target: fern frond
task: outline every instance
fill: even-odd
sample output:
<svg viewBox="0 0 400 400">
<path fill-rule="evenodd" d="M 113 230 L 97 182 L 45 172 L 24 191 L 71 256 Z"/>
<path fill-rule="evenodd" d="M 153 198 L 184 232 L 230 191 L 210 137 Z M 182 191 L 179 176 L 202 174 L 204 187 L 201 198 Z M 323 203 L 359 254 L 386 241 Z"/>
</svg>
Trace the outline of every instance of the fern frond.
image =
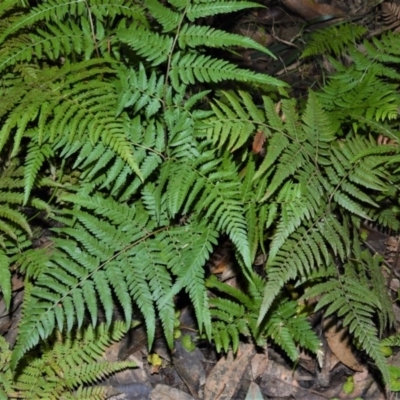
<svg viewBox="0 0 400 400">
<path fill-rule="evenodd" d="M 170 8 L 166 7 L 156 0 L 150 0 L 146 2 L 146 6 L 151 14 L 155 19 L 163 28 L 163 32 L 168 32 L 172 31 L 177 28 L 182 17 L 179 13 L 172 11 Z"/>
<path fill-rule="evenodd" d="M 368 355 L 372 358 L 380 370 L 384 378 L 387 383 L 388 375 L 387 364 L 379 346 L 378 333 L 375 325 L 373 321 L 373 315 L 377 312 L 380 307 L 380 303 L 378 299 L 369 289 L 364 287 L 358 280 L 354 280 L 344 277 L 338 279 L 332 279 L 327 283 L 316 285 L 306 294 L 306 298 L 312 297 L 319 293 L 326 293 L 317 306 L 317 310 L 329 304 L 325 314 L 328 315 L 337 312 L 339 316 L 344 316 L 343 323 L 345 327 L 349 326 L 349 331 L 359 342 Z"/>
<path fill-rule="evenodd" d="M 335 135 L 338 128 L 338 124 L 334 122 L 324 110 L 318 100 L 318 96 L 312 91 L 310 91 L 308 101 L 302 117 L 303 127 L 309 141 L 318 145 L 317 150 L 324 155 L 323 151 L 328 147 L 327 144 L 335 139 Z M 320 155 L 316 154 L 316 158 Z"/>
<path fill-rule="evenodd" d="M 386 338 L 381 341 L 381 345 L 385 346 L 396 347 L 400 346 L 400 335 L 397 334 Z"/>
<path fill-rule="evenodd" d="M 30 146 L 28 152 L 25 162 L 24 175 L 25 184 L 24 193 L 24 204 L 27 204 L 30 196 L 31 191 L 33 187 L 39 171 L 46 159 L 48 159 L 53 156 L 54 153 L 49 144 L 44 144 L 40 146 L 36 144 L 32 141 Z"/>
<path fill-rule="evenodd" d="M 324 29 L 318 30 L 311 35 L 311 39 L 307 43 L 306 47 L 301 56 L 302 58 L 312 56 L 324 54 L 328 53 L 332 53 L 336 56 L 338 56 L 344 52 L 350 45 L 354 45 L 367 31 L 365 27 L 361 25 L 351 24 L 342 24 L 340 25 L 333 25 Z"/>
<path fill-rule="evenodd" d="M 345 259 L 349 255 L 348 235 L 346 223 L 340 224 L 333 215 L 326 215 L 322 217 L 317 213 L 313 223 L 313 229 L 309 224 L 307 229 L 303 226 L 299 228 L 287 239 L 274 258 L 269 258 L 266 266 L 268 273 L 268 280 L 264 290 L 264 297 L 260 311 L 259 324 L 263 320 L 273 301 L 280 291 L 284 284 L 290 280 L 309 273 L 314 268 L 325 265 L 330 265 L 332 261 L 331 251 L 335 254 L 339 254 L 341 259 Z"/>
<path fill-rule="evenodd" d="M 108 70 L 101 70 L 92 69 L 89 73 L 88 66 L 94 63 L 84 62 L 80 66 L 85 70 L 79 78 L 70 79 L 71 88 L 66 88 L 64 92 L 57 92 L 57 97 L 51 89 L 45 94 L 45 98 L 53 100 L 53 104 L 48 106 L 46 110 L 47 118 L 41 118 L 40 124 L 47 124 L 51 140 L 62 132 L 68 136 L 70 142 L 87 134 L 93 146 L 101 139 L 105 146 L 111 149 L 117 154 L 141 177 L 141 173 L 136 161 L 131 144 L 128 140 L 126 130 L 127 119 L 125 115 L 115 119 L 114 110 L 116 98 L 115 89 L 111 83 L 92 80 L 92 84 L 86 84 L 80 80 L 93 74 L 104 73 Z M 42 89 L 38 99 L 32 100 L 38 94 L 34 91 L 28 95 L 19 107 L 24 107 L 25 102 L 33 101 L 25 113 L 26 117 L 21 121 L 17 118 L 18 108 L 10 115 L 1 132 L 4 145 L 7 138 L 15 125 L 17 129 L 14 141 L 14 153 L 18 150 L 25 128 L 29 121 L 35 117 L 39 103 L 43 101 Z M 66 67 L 66 73 L 71 73 L 70 67 Z M 59 98 L 63 98 L 62 102 L 58 104 Z"/>
<path fill-rule="evenodd" d="M 387 228 L 395 232 L 400 231 L 400 223 L 398 213 L 395 209 L 386 209 L 381 208 L 377 209 L 371 209 L 368 215 L 370 219 L 374 221 L 382 227 Z"/>
<path fill-rule="evenodd" d="M 363 117 L 369 120 L 382 121 L 397 118 L 398 115 L 397 106 L 399 100 L 395 90 L 396 85 L 389 83 L 378 77 L 382 71 L 382 65 L 362 54 L 358 52 L 354 51 L 352 56 L 357 64 L 352 69 L 352 74 L 345 68 L 333 75 L 318 96 L 324 108 L 335 113 L 337 120 L 341 121 L 347 116 L 357 119 Z M 345 110 L 345 115 L 339 114 Z"/>
<path fill-rule="evenodd" d="M 241 147 L 248 142 L 250 135 L 254 133 L 258 125 L 252 121 L 252 116 L 257 122 L 264 123 L 264 115 L 257 108 L 250 97 L 243 92 L 240 92 L 240 97 L 230 92 L 222 92 L 223 97 L 222 101 L 218 100 L 211 106 L 215 115 L 206 122 L 210 126 L 207 130 L 207 135 L 212 142 L 220 147 L 226 144 L 228 150 L 233 152 Z"/>
<path fill-rule="evenodd" d="M 201 46 L 220 48 L 231 47 L 241 47 L 254 49 L 269 55 L 274 58 L 276 57 L 266 48 L 248 37 L 221 31 L 208 26 L 204 26 L 189 24 L 184 24 L 179 33 L 178 42 L 181 49 L 185 49 L 187 47 L 193 48 Z"/>
<path fill-rule="evenodd" d="M 172 253 L 171 264 L 172 266 L 171 271 L 176 276 L 176 280 L 165 299 L 166 302 L 183 288 L 189 296 L 194 308 L 200 331 L 205 330 L 207 337 L 211 338 L 211 318 L 208 306 L 208 299 L 205 281 L 205 265 L 212 251 L 212 246 L 217 244 L 218 232 L 205 224 L 195 224 L 193 223 L 184 228 L 176 228 L 165 233 L 169 239 L 165 242 L 170 244 L 164 248 L 163 252 Z M 193 235 L 188 236 L 188 229 L 193 230 Z"/>
<path fill-rule="evenodd" d="M 123 202 L 138 192 L 143 182 L 120 157 L 101 143 L 94 146 L 89 142 L 76 141 L 71 144 L 60 141 L 60 145 L 63 150 L 63 154 L 71 155 L 79 151 L 73 168 L 78 168 L 82 171 L 81 178 L 89 193 L 99 188 L 109 190 L 113 196 L 117 197 Z M 143 124 L 143 119 L 139 115 L 126 126 L 125 134 L 131 145 L 135 150 L 134 154 L 144 179 L 148 178 L 162 162 L 162 153 L 165 148 L 165 133 L 161 123 L 153 120 Z M 147 113 L 147 107 L 143 112 Z M 126 118 L 125 114 L 122 118 Z"/>
<path fill-rule="evenodd" d="M 211 298 L 210 303 L 213 320 L 213 337 L 218 351 L 222 350 L 227 351 L 231 344 L 234 352 L 238 347 L 238 338 L 240 334 L 248 336 L 252 335 L 260 345 L 266 338 L 270 338 L 285 351 L 294 362 L 299 356 L 297 345 L 304 347 L 315 353 L 320 343 L 304 315 L 297 315 L 297 303 L 292 301 L 277 301 L 277 306 L 271 310 L 268 320 L 256 337 L 256 323 L 258 310 L 262 301 L 261 293 L 265 282 L 260 278 L 253 275 L 251 289 L 248 294 L 219 281 L 214 276 L 208 280 L 208 287 L 215 289 L 229 296 L 232 300 L 228 298 Z"/>
<path fill-rule="evenodd" d="M 388 30 L 379 37 L 379 40 L 375 37 L 372 38 L 372 43 L 369 41 L 364 41 L 363 43 L 368 54 L 371 59 L 375 59 L 382 63 L 397 64 L 400 62 L 400 49 L 398 43 L 399 34 L 392 31 Z M 397 75 L 395 69 L 391 72 Z"/>
<path fill-rule="evenodd" d="M 283 187 L 279 193 L 277 200 L 277 202 L 282 204 L 280 212 L 281 216 L 276 228 L 276 232 L 274 235 L 270 245 L 269 258 L 273 259 L 287 239 L 303 222 L 314 218 L 316 211 L 319 207 L 319 202 L 315 202 L 313 197 L 304 192 L 302 185 L 297 185 L 293 184 L 289 181 Z"/>
<path fill-rule="evenodd" d="M 218 162 L 213 161 L 214 151 L 204 152 L 196 161 L 172 164 L 169 171 L 171 177 L 165 194 L 168 200 L 169 211 L 173 217 L 183 207 L 185 214 L 191 210 L 193 201 L 199 196 L 194 211 L 205 218 L 216 227 L 219 231 L 227 233 L 240 253 L 247 268 L 251 269 L 250 251 L 247 236 L 247 225 L 243 215 L 243 207 L 240 200 L 239 183 L 234 177 L 235 166 L 230 160 L 226 160 L 226 165 L 217 172 L 215 168 Z M 186 177 L 183 181 L 181 176 Z"/>
<path fill-rule="evenodd" d="M 104 350 L 114 342 L 120 340 L 129 327 L 120 321 L 116 321 L 109 329 L 103 324 L 95 328 L 90 327 L 80 330 L 73 334 L 64 335 L 57 331 L 50 339 L 48 343 L 41 346 L 41 353 L 33 353 L 29 356 L 31 363 L 22 365 L 17 379 L 11 382 L 8 393 L 10 397 L 13 390 L 28 399 L 70 398 L 71 391 L 77 390 L 73 398 L 86 398 L 78 396 L 90 395 L 94 398 L 104 399 L 108 396 L 105 388 L 88 388 L 82 385 L 89 385 L 105 378 L 116 372 L 129 368 L 137 367 L 134 362 L 111 362 L 101 361 Z M 58 379 L 61 373 L 64 379 Z M 4 366 L 0 363 L 0 368 Z"/>
<path fill-rule="evenodd" d="M 84 13 L 86 6 L 82 0 L 75 0 L 67 3 L 57 0 L 51 0 L 47 2 L 39 4 L 35 7 L 31 8 L 29 13 L 24 14 L 7 29 L 2 34 L 0 37 L 0 45 L 9 36 L 22 29 L 25 27 L 30 26 L 41 20 L 48 20 L 55 16 L 59 19 L 62 19 L 67 14 L 76 10 L 81 14 Z"/>
<path fill-rule="evenodd" d="M 13 225 L 15 225 L 19 227 L 23 230 L 30 235 L 32 235 L 32 232 L 30 226 L 27 221 L 24 215 L 20 212 L 16 210 L 12 209 L 7 206 L 3 205 L 0 211 L 0 218 L 1 224 L 0 229 L 4 231 L 8 235 L 15 240 L 17 237 Z"/>
<path fill-rule="evenodd" d="M 293 301 L 282 301 L 276 309 L 274 309 L 269 317 L 264 329 L 266 335 L 272 339 L 275 343 L 281 347 L 292 361 L 296 361 L 299 357 L 299 351 L 296 344 L 298 344 L 316 354 L 320 343 L 317 336 L 312 330 L 310 325 L 305 316 L 297 313 L 297 303 Z"/>
<path fill-rule="evenodd" d="M 209 56 L 190 53 L 182 55 L 178 52 L 172 57 L 171 72 L 170 76 L 172 85 L 175 89 L 179 88 L 181 82 L 187 85 L 191 85 L 197 82 L 220 82 L 224 80 L 230 80 L 253 83 L 257 83 L 279 87 L 283 87 L 287 85 L 279 80 L 270 76 L 253 72 L 238 68 L 233 64 L 229 62 Z"/>
<path fill-rule="evenodd" d="M 173 40 L 172 37 L 161 35 L 148 29 L 137 23 L 133 22 L 127 29 L 122 23 L 118 28 L 117 32 L 118 38 L 122 43 L 125 43 L 135 50 L 137 54 L 141 56 L 152 65 L 156 66 L 166 61 L 172 49 Z"/>
<path fill-rule="evenodd" d="M 9 268 L 10 266 L 10 262 L 9 258 L 2 248 L 0 248 L 0 274 L 2 278 L 0 282 L 0 288 L 5 305 L 7 310 L 9 310 L 11 301 L 12 290 L 11 277 L 11 273 Z"/>
<path fill-rule="evenodd" d="M 123 109 L 133 107 L 133 111 L 137 113 L 144 108 L 145 112 L 146 118 L 149 119 L 158 112 L 162 105 L 165 87 L 164 86 L 164 76 L 158 76 L 154 71 L 148 78 L 144 66 L 140 62 L 138 72 L 132 69 L 127 71 L 121 70 L 120 73 L 120 83 L 122 87 L 117 89 L 120 94 L 118 102 L 116 114 L 119 115 Z"/>
<path fill-rule="evenodd" d="M 244 1 L 214 1 L 210 3 L 209 1 L 200 1 L 189 5 L 187 8 L 187 17 L 190 21 L 194 21 L 196 19 L 215 15 L 223 13 L 228 13 L 235 12 L 249 8 L 260 7 L 259 3 Z"/>
<path fill-rule="evenodd" d="M 70 331 L 73 327 L 82 325 L 85 311 L 89 312 L 93 325 L 98 322 L 98 300 L 103 308 L 107 324 L 110 324 L 115 297 L 124 311 L 125 318 L 128 324 L 132 317 L 132 300 L 145 316 L 150 346 L 154 339 L 157 313 L 161 320 L 168 344 L 172 347 L 175 309 L 171 293 L 178 293 L 183 287 L 193 302 L 200 327 L 205 327 L 207 334 L 211 334 L 203 267 L 216 241 L 216 230 L 206 231 L 204 225 L 200 228 L 190 227 L 191 232 L 199 229 L 198 234 L 188 235 L 188 228 L 154 230 L 156 225 L 148 218 L 143 218 L 145 213 L 143 208 L 128 207 L 111 199 L 105 199 L 99 196 L 65 195 L 64 201 L 75 203 L 77 209 L 71 212 L 72 220 L 64 219 L 66 226 L 58 230 L 68 239 L 54 239 L 55 245 L 46 268 L 41 272 L 29 299 L 29 314 L 25 315 L 13 357 L 14 366 L 25 352 L 37 344 L 40 339 L 47 338 L 56 327 Z M 174 286 L 171 280 L 176 277 Z"/>
<path fill-rule="evenodd" d="M 141 262 L 132 260 L 128 263 L 123 249 L 130 246 L 131 241 L 139 240 L 146 235 L 143 229 L 147 221 L 135 221 L 133 209 L 119 205 L 110 199 L 102 199 L 98 197 L 93 200 L 86 198 L 70 198 L 105 218 L 108 222 L 103 222 L 86 212 L 76 210 L 73 214 L 78 221 L 74 227 L 72 221 L 63 230 L 68 239 L 56 239 L 52 257 L 46 268 L 40 275 L 31 297 L 32 308 L 21 326 L 21 341 L 17 346 L 15 354 L 18 359 L 27 350 L 37 344 L 40 338 L 46 338 L 56 326 L 61 330 L 65 327 L 69 332 L 75 323 L 82 324 L 84 310 L 88 310 L 93 323 L 96 324 L 98 318 L 97 299 L 101 302 L 108 323 L 110 324 L 114 300 L 111 294 L 114 290 L 118 300 L 123 301 L 121 305 L 128 323 L 132 317 L 130 299 L 127 295 L 127 288 L 131 298 L 139 302 L 139 307 L 147 311 L 146 318 L 149 328 L 149 336 L 155 328 L 155 317 L 151 321 L 151 312 L 153 312 L 153 294 L 148 287 L 147 279 L 157 279 L 150 274 L 144 277 L 145 286 L 133 286 L 132 281 L 137 275 L 143 278 L 143 274 L 132 274 L 129 265 L 133 264 L 141 268 Z M 27 338 L 30 328 L 33 335 Z M 111 237 L 116 242 L 111 247 Z M 126 231 L 130 225 L 130 234 Z M 155 297 L 157 290 L 153 288 Z"/>
</svg>

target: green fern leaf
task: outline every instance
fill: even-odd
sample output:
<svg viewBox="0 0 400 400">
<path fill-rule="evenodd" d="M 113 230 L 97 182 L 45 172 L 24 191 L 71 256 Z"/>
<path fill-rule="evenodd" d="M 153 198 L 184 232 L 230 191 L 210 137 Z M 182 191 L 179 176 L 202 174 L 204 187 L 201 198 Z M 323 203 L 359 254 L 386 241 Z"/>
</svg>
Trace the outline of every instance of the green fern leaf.
<svg viewBox="0 0 400 400">
<path fill-rule="evenodd" d="M 217 231 L 204 223 L 197 224 L 199 225 L 192 224 L 182 229 L 167 230 L 167 235 L 171 237 L 167 242 L 170 246 L 164 248 L 164 252 L 173 254 L 173 258 L 171 259 L 172 271 L 176 277 L 176 281 L 164 301 L 169 301 L 184 288 L 188 294 L 193 304 L 200 330 L 204 329 L 207 336 L 211 338 L 211 318 L 208 307 L 208 300 L 205 282 L 205 272 L 204 267 L 212 251 L 212 246 L 217 243 Z M 189 229 L 193 230 L 194 235 L 189 237 L 187 233 Z"/>
<path fill-rule="evenodd" d="M 2 224 L 2 229 L 6 231 L 12 238 L 16 239 L 16 235 L 13 228 L 12 229 L 10 223 L 18 226 L 26 232 L 31 236 L 32 234 L 30 226 L 27 221 L 23 214 L 16 210 L 12 209 L 7 206 L 3 205 L 0 211 L 0 219 L 3 219 Z M 10 221 L 5 223 L 4 219 Z"/>
<path fill-rule="evenodd" d="M 366 29 L 363 25 L 347 24 L 343 24 L 339 25 L 334 25 L 324 29 L 318 30 L 311 35 L 311 39 L 307 43 L 306 47 L 301 56 L 302 58 L 332 52 L 335 56 L 339 56 L 349 45 L 353 45 L 358 40 L 366 33 Z"/>
<path fill-rule="evenodd" d="M 259 74 L 241 69 L 226 61 L 219 59 L 215 59 L 209 56 L 193 54 L 189 53 L 182 56 L 179 52 L 172 57 L 172 66 L 170 75 L 173 86 L 177 91 L 181 82 L 188 86 L 197 82 L 219 82 L 223 80 L 232 80 L 246 82 L 251 82 L 280 87 L 286 86 L 286 84 L 279 80 L 264 74 Z"/>
<path fill-rule="evenodd" d="M 212 3 L 206 2 L 203 4 L 190 4 L 187 9 L 187 17 L 190 21 L 194 21 L 195 19 L 202 18 L 219 14 L 224 13 L 229 13 L 238 11 L 243 10 L 248 8 L 261 7 L 258 3 L 242 1 L 213 1 Z"/>
<path fill-rule="evenodd" d="M 173 39 L 167 36 L 162 36 L 136 23 L 132 23 L 127 29 L 122 23 L 118 29 L 117 34 L 120 41 L 127 44 L 134 49 L 137 53 L 154 66 L 156 66 L 166 61 L 172 49 Z"/>
<path fill-rule="evenodd" d="M 206 26 L 202 26 L 190 24 L 185 24 L 180 31 L 178 39 L 178 42 L 181 49 L 185 49 L 186 46 L 192 48 L 202 46 L 221 48 L 228 47 L 235 47 L 235 46 L 254 49 L 266 54 L 274 58 L 275 57 L 268 49 L 249 38 L 244 36 L 229 33 Z"/>
<path fill-rule="evenodd" d="M 12 290 L 11 277 L 11 273 L 9 268 L 10 266 L 10 261 L 9 259 L 2 249 L 0 249 L 0 274 L 2 278 L 0 283 L 0 287 L 3 297 L 5 305 L 7 310 L 9 310 L 11 301 Z"/>
<path fill-rule="evenodd" d="M 163 32 L 168 32 L 172 31 L 177 28 L 181 19 L 181 15 L 162 5 L 159 1 L 155 0 L 146 1 L 146 6 L 151 14 L 159 24 L 161 24 L 163 28 Z"/>
<path fill-rule="evenodd" d="M 25 183 L 24 200 L 23 204 L 26 205 L 29 199 L 30 194 L 36 179 L 39 171 L 46 159 L 50 158 L 53 154 L 51 147 L 47 144 L 40 146 L 34 145 L 33 142 L 26 158 L 25 165 L 24 173 L 25 177 Z"/>
<path fill-rule="evenodd" d="M 296 341 L 302 346 L 315 353 L 319 347 L 319 340 L 317 336 L 312 330 L 309 323 L 304 315 L 296 315 L 297 303 L 292 301 L 293 302 L 282 302 L 272 313 L 264 329 L 266 334 L 285 351 L 288 356 L 292 361 L 296 361 L 299 356 L 299 351 L 296 346 Z"/>
</svg>

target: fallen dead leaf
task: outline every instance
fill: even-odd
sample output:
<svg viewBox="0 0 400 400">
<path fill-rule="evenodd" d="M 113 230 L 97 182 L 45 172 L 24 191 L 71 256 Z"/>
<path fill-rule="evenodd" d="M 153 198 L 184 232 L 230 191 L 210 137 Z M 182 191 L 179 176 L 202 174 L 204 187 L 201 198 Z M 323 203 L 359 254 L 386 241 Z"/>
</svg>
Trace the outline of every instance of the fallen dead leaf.
<svg viewBox="0 0 400 400">
<path fill-rule="evenodd" d="M 157 384 L 151 393 L 150 399 L 153 400 L 194 400 L 194 398 L 188 394 L 175 388 L 173 388 L 169 386 L 161 384 Z"/>
<path fill-rule="evenodd" d="M 338 327 L 337 325 L 333 323 L 333 319 L 330 318 L 325 319 L 323 324 L 325 337 L 330 349 L 339 360 L 341 362 L 345 365 L 351 369 L 355 371 L 362 372 L 363 368 L 356 359 L 351 349 L 349 336 L 347 328 Z"/>
<path fill-rule="evenodd" d="M 293 370 L 289 369 L 282 365 L 277 363 L 270 359 L 269 362 L 265 370 L 262 375 L 262 379 L 260 385 L 262 392 L 266 395 L 270 397 L 284 397 L 295 396 L 299 385 L 293 375 Z"/>
<path fill-rule="evenodd" d="M 267 348 L 266 346 L 264 353 L 257 353 L 253 358 L 251 361 L 251 368 L 253 379 L 257 378 L 263 373 L 266 368 L 269 361 L 268 357 Z"/>
<path fill-rule="evenodd" d="M 204 393 L 204 400 L 230 400 L 235 392 L 237 387 L 241 380 L 243 374 L 249 363 L 256 353 L 254 345 L 250 344 L 241 344 L 235 357 L 232 351 L 229 351 L 227 355 L 221 358 L 212 370 L 206 381 Z"/>
</svg>

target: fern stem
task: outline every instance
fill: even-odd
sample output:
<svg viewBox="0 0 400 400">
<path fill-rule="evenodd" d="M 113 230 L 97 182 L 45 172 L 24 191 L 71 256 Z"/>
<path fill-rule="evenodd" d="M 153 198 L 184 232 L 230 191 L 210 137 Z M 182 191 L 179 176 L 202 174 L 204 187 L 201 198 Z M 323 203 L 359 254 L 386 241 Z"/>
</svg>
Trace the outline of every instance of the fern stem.
<svg viewBox="0 0 400 400">
<path fill-rule="evenodd" d="M 84 0 L 85 4 L 87 8 L 89 21 L 91 27 L 91 31 L 94 44 L 96 52 L 98 58 L 100 58 L 100 56 L 98 48 L 98 44 L 96 39 L 96 35 L 95 31 L 94 26 L 92 15 L 90 8 L 86 0 Z"/>
</svg>

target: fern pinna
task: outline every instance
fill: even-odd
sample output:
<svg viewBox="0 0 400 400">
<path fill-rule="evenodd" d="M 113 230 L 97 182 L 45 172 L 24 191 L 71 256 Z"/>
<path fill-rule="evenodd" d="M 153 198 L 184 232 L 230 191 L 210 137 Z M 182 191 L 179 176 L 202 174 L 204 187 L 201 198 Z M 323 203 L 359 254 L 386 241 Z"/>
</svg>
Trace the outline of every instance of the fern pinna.
<svg viewBox="0 0 400 400">
<path fill-rule="evenodd" d="M 284 295 L 287 282 L 313 287 L 308 295 L 322 295 L 321 305 L 338 314 L 389 381 L 386 365 L 376 345 L 378 335 L 392 322 L 385 295 L 377 295 L 363 304 L 363 290 L 354 289 L 359 284 L 384 294 L 382 280 L 370 280 L 366 270 L 348 260 L 368 258 L 352 246 L 362 219 L 373 219 L 388 224 L 393 210 L 380 211 L 379 206 L 396 195 L 398 149 L 395 145 L 377 146 L 375 133 L 393 132 L 396 77 L 387 66 L 384 97 L 373 97 L 366 107 L 356 107 L 380 82 L 379 68 L 372 68 L 361 86 L 360 67 L 367 57 L 354 47 L 350 49 L 355 65 L 347 67 L 336 64 L 337 70 L 324 89 L 310 93 L 304 103 L 289 99 L 283 82 L 269 76 L 241 69 L 222 58 L 213 57 L 207 50 L 246 46 L 270 55 L 269 51 L 250 39 L 206 26 L 204 18 L 254 7 L 258 4 L 244 1 L 183 0 L 134 2 L 123 0 L 38 1 L 36 6 L 21 7 L 16 0 L 7 0 L 1 4 L 0 67 L 1 72 L 0 141 L 2 177 L 15 173 L 15 182 L 4 185 L 9 195 L 0 194 L 0 202 L 21 205 L 20 211 L 0 214 L 1 245 L 0 268 L 8 280 L 0 283 L 4 297 L 10 302 L 10 265 L 19 270 L 33 286 L 26 295 L 17 343 L 12 353 L 11 368 L 15 368 L 32 348 L 51 337 L 56 330 L 68 334 L 88 324 L 98 325 L 103 314 L 106 328 L 112 326 L 113 307 L 121 306 L 127 327 L 135 314 L 141 313 L 146 325 L 150 347 L 154 339 L 156 320 L 160 319 L 168 345 L 173 346 L 175 295 L 185 290 L 195 310 L 199 329 L 221 349 L 237 348 L 240 335 L 251 335 L 259 344 L 269 338 L 284 349 L 293 361 L 298 355 L 297 344 L 316 352 L 318 341 L 306 319 Z M 245 284 L 241 289 L 230 289 L 219 282 L 206 280 L 205 264 L 222 233 L 231 239 Z M 32 248 L 30 221 L 23 213 L 27 206 L 47 211 L 56 222 L 48 249 Z M 265 280 L 254 274 L 252 263 L 261 252 L 266 254 Z M 249 149 L 255 135 L 265 136 L 265 155 L 253 154 Z M 370 55 L 378 52 L 395 38 L 370 43 Z M 346 304 L 338 306 L 330 294 L 332 289 L 342 291 Z M 221 81 L 228 81 L 232 90 L 212 90 Z M 373 57 L 383 66 L 398 60 Z M 343 101 L 338 101 L 338 81 L 342 87 Z M 345 286 L 347 276 L 352 276 L 352 285 Z M 210 300 L 208 290 L 219 296 Z"/>
</svg>

